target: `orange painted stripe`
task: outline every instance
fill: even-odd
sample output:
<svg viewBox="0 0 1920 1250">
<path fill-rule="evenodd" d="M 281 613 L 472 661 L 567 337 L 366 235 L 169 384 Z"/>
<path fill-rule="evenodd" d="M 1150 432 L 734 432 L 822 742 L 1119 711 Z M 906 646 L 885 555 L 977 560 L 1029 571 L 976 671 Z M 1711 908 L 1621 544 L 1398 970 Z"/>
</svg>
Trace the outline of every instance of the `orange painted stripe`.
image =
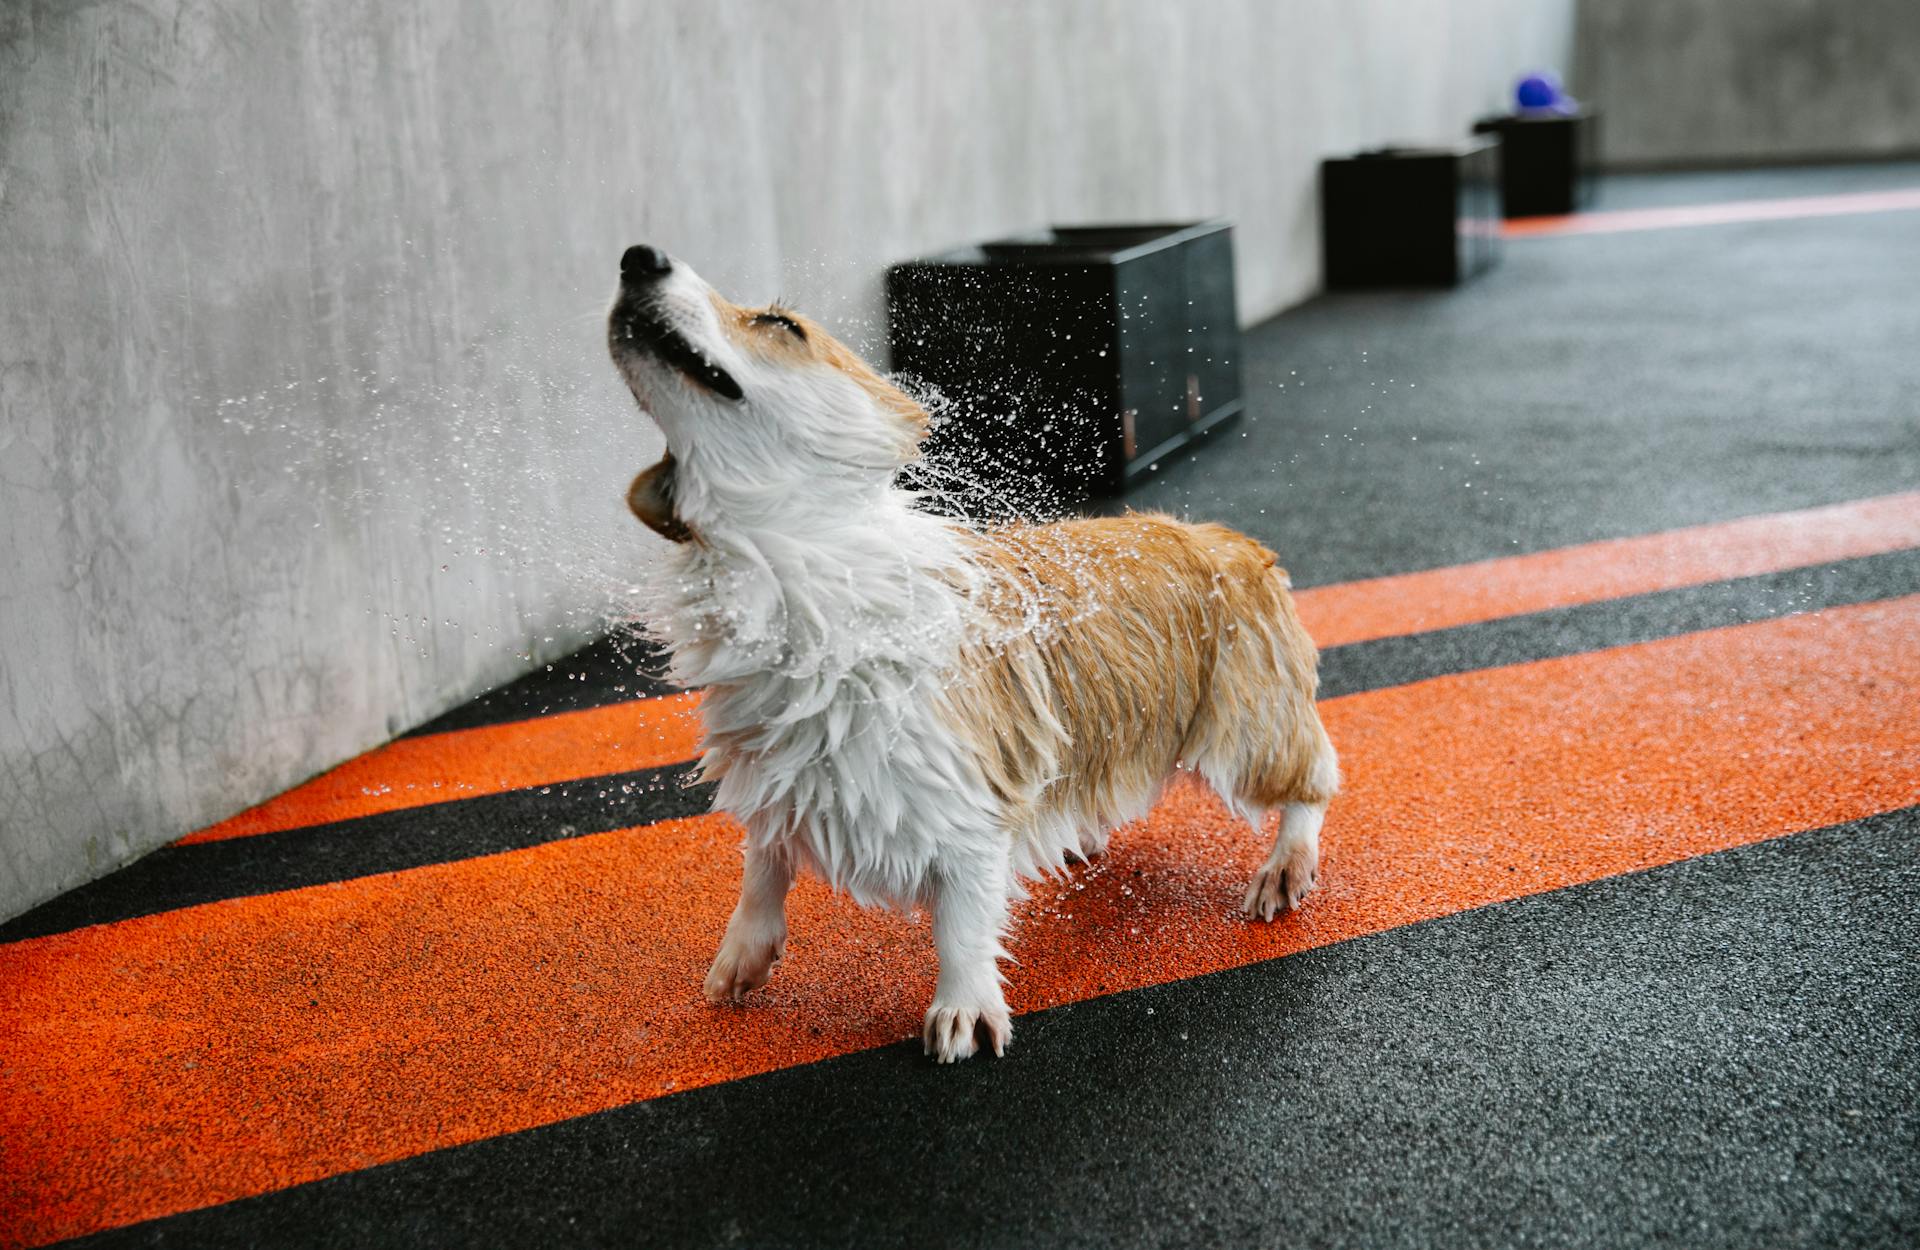
<svg viewBox="0 0 1920 1250">
<path fill-rule="evenodd" d="M 1776 220 L 1785 220 L 1920 209 L 1920 187 L 1887 190 L 1595 212 L 1512 219 L 1505 222 L 1502 233 L 1508 238 L 1611 233 Z"/>
<path fill-rule="evenodd" d="M 277 831 L 522 788 L 655 767 L 687 760 L 697 754 L 700 730 L 695 692 L 543 716 L 536 721 L 486 726 L 398 740 L 352 760 L 250 810 L 178 840 L 189 844 Z"/>
<path fill-rule="evenodd" d="M 1321 647 L 1418 632 L 1604 599 L 1920 546 L 1920 491 L 1409 574 L 1310 589 L 1296 595 L 1303 618 Z M 697 695 L 686 694 L 394 741 L 242 814 L 181 839 L 193 843 L 301 827 L 461 798 L 681 762 L 698 752 Z"/>
<path fill-rule="evenodd" d="M 707 816 L 275 895 L 236 899 L 0 947 L 1 1226 L 32 1244 L 198 1207 L 671 1092 L 819 1059 L 915 1034 L 935 971 L 924 922 L 857 910 L 811 883 L 795 891 L 789 959 L 752 1010 L 707 1008 L 697 989 L 734 897 L 737 829 Z M 1233 909 L 1265 846 L 1200 792 L 1180 789 L 1093 868 L 1035 891 L 1015 936 L 1014 1006 L 1025 1011 L 1247 964 L 1449 913 L 1920 802 L 1920 596 L 1371 691 L 1324 705 L 1350 780 L 1328 823 L 1322 888 L 1299 914 L 1270 926 L 1243 923 Z"/>
<path fill-rule="evenodd" d="M 1303 620 L 1321 648 L 1468 624 L 1608 599 L 1778 571 L 1920 546 L 1920 491 L 1804 510 L 1766 515 L 1465 565 L 1308 589 L 1295 594 Z"/>
</svg>

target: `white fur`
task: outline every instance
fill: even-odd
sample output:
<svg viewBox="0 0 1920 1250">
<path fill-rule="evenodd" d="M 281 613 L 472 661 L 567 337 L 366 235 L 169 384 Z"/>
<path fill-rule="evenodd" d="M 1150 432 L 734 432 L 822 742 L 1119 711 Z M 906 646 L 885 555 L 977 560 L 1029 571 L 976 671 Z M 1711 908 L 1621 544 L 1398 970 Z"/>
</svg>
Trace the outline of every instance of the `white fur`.
<svg viewBox="0 0 1920 1250">
<path fill-rule="evenodd" d="M 748 883 L 706 985 L 710 998 L 734 998 L 763 982 L 785 939 L 784 896 L 794 868 L 810 869 L 861 903 L 931 908 L 942 973 L 928 1017 L 929 1047 L 944 1060 L 971 1054 L 980 1024 L 1002 1049 L 1011 1030 L 997 966 L 1012 876 L 993 797 L 965 755 L 956 752 L 940 715 L 941 677 L 953 669 L 966 630 L 968 567 L 953 525 L 912 509 L 912 497 L 892 484 L 898 461 L 876 461 L 872 449 L 898 439 L 865 391 L 833 370 L 768 369 L 727 345 L 703 284 L 678 264 L 666 287 L 682 331 L 741 383 L 745 400 L 725 401 L 643 355 L 619 360 L 633 390 L 661 426 L 677 462 L 677 512 L 702 540 L 674 547 L 658 570 L 650 626 L 670 650 L 675 681 L 704 689 L 705 776 L 717 780 L 716 806 L 743 821 Z"/>
<path fill-rule="evenodd" d="M 974 758 L 954 742 L 945 682 L 982 626 L 969 610 L 976 573 L 955 524 L 918 511 L 893 479 L 914 448 L 902 440 L 899 417 L 837 369 L 773 365 L 731 342 L 705 283 L 677 262 L 650 292 L 651 308 L 739 384 L 742 399 L 724 399 L 613 332 L 612 352 L 639 403 L 659 422 L 676 463 L 674 509 L 699 539 L 675 546 L 658 569 L 649 624 L 669 649 L 676 681 L 704 689 L 705 775 L 717 781 L 716 806 L 737 815 L 746 829 L 743 891 L 704 989 L 712 1000 L 736 1000 L 766 982 L 786 940 L 785 897 L 796 870 L 811 870 L 862 903 L 930 909 L 941 973 L 923 1033 L 928 1050 L 945 1062 L 973 1054 L 981 1032 L 998 1053 L 1012 1034 L 998 964 L 1009 903 L 1020 877 L 1103 848 L 1108 827 L 1144 815 L 1156 794 L 1120 795 L 1120 811 L 1079 814 L 1032 802 L 1026 827 L 1010 829 Z M 1248 896 L 1249 912 L 1296 902 L 1317 866 L 1318 812 L 1289 807 L 1271 861 Z M 1048 629 L 1048 605 L 1035 605 L 1024 628 Z M 1208 778 L 1231 796 L 1235 778 Z"/>
</svg>

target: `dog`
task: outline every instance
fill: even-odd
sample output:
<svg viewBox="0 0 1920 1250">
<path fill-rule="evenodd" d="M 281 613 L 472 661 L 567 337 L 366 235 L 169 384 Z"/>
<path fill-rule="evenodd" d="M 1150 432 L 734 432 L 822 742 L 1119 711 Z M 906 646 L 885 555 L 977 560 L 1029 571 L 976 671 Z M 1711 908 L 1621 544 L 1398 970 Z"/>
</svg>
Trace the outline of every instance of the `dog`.
<svg viewBox="0 0 1920 1250">
<path fill-rule="evenodd" d="M 660 565 L 649 627 L 668 649 L 674 680 L 703 690 L 704 775 L 745 830 L 742 890 L 702 990 L 713 1003 L 736 1002 L 768 981 L 788 937 L 785 900 L 797 872 L 810 871 L 861 903 L 928 911 L 938 960 L 938 983 L 922 1029 L 925 1050 L 941 1063 L 1006 1049 L 1012 1032 L 1000 968 L 1010 901 L 1021 896 L 1021 881 L 1103 852 L 1111 829 L 1144 816 L 1176 771 L 1195 773 L 1260 834 L 1269 812 L 1282 813 L 1272 849 L 1245 892 L 1243 911 L 1264 922 L 1296 907 L 1317 881 L 1322 818 L 1340 783 L 1336 753 L 1316 712 L 1317 656 L 1271 550 L 1228 528 L 1145 514 L 1038 525 L 971 526 L 927 512 L 898 481 L 930 428 L 926 410 L 812 321 L 782 306 L 742 307 L 721 296 L 684 263 L 644 244 L 627 249 L 608 325 L 609 353 L 636 401 L 664 433 L 666 456 L 632 480 L 626 503 L 638 519 L 675 545 Z"/>
</svg>

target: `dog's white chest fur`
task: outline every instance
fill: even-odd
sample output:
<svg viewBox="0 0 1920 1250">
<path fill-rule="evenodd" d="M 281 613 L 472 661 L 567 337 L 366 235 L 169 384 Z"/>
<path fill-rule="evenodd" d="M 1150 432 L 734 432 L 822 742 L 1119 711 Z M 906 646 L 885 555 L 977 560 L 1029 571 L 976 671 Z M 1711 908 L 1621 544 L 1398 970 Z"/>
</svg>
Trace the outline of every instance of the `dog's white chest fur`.
<svg viewBox="0 0 1920 1250">
<path fill-rule="evenodd" d="M 672 649 L 674 679 L 704 689 L 705 775 L 718 781 L 716 806 L 742 818 L 751 845 L 787 844 L 801 862 L 860 901 L 917 905 L 942 842 L 958 836 L 994 837 L 992 798 L 965 752 L 956 750 L 943 698 L 968 627 L 967 566 L 954 529 L 889 499 L 885 505 L 811 533 L 728 533 L 677 549 L 667 562 L 660 601 L 668 606 L 651 624 Z"/>
</svg>

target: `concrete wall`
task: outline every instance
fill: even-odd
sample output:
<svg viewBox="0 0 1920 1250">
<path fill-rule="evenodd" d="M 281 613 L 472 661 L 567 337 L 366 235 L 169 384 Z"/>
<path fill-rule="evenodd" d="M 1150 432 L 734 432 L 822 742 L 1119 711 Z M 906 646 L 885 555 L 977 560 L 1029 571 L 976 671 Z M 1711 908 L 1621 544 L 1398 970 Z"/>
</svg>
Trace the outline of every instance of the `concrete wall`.
<svg viewBox="0 0 1920 1250">
<path fill-rule="evenodd" d="M 1920 0 L 1579 0 L 1574 90 L 1604 107 L 1600 158 L 1612 166 L 1701 165 L 1863 157 L 1920 153 Z"/>
<path fill-rule="evenodd" d="M 1255 318 L 1311 293 L 1317 281 L 1314 163 L 1322 153 L 1381 141 L 1457 134 L 1523 68 L 1566 58 L 1572 0 L 1123 3 L 711 3 L 320 0 L 11 0 L 0 9 L 0 915 L 5 915 L 290 785 L 580 641 L 625 603 L 630 576 L 656 544 L 619 506 L 626 477 L 657 451 L 602 355 L 600 320 L 625 243 L 664 244 L 745 299 L 782 294 L 876 348 L 879 270 L 890 259 L 1047 220 L 1229 216 L 1239 223 L 1241 311 Z"/>
</svg>

